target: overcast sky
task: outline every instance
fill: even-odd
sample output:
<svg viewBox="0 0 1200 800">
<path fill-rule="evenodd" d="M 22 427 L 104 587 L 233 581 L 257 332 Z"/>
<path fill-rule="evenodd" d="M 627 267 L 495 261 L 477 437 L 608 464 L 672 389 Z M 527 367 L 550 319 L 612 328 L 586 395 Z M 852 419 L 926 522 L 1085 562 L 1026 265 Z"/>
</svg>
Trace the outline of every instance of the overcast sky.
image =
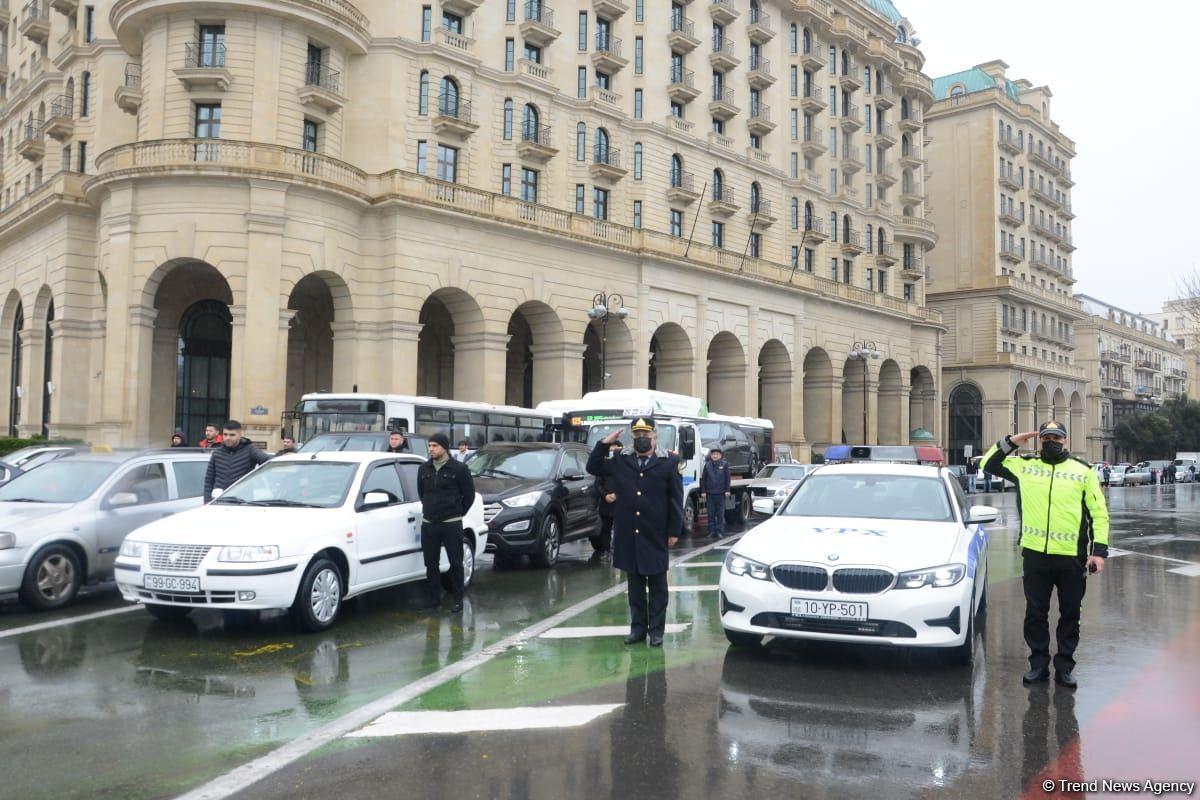
<svg viewBox="0 0 1200 800">
<path fill-rule="evenodd" d="M 1053 93 L 1051 116 L 1077 145 L 1073 162 L 1074 256 L 1075 289 L 1136 312 L 1157 312 L 1164 300 L 1177 296 L 1179 276 L 1200 268 L 1200 256 L 1191 242 L 1200 237 L 1200 102 L 1200 1 L 1141 0 L 1130 8 L 1066 0 L 1006 0 L 1002 4 L 940 0 L 895 0 L 898 9 L 910 19 L 927 57 L 926 74 L 937 77 L 997 58 L 1009 64 L 1009 79 L 1027 78 L 1035 85 L 1048 85 Z"/>
</svg>

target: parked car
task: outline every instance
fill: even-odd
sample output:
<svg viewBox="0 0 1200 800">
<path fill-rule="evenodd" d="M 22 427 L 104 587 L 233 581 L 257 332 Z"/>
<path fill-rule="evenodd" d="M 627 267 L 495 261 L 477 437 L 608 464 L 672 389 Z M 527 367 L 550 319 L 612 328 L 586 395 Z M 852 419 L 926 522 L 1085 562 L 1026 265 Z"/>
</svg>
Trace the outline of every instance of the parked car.
<svg viewBox="0 0 1200 800">
<path fill-rule="evenodd" d="M 1200 472 L 1200 466 L 1195 459 L 1189 458 L 1177 458 L 1173 462 L 1177 470 L 1176 477 L 1176 482 L 1193 482 L 1195 475 L 1189 468 L 1194 468 Z"/>
<path fill-rule="evenodd" d="M 1130 467 L 1128 464 L 1111 465 L 1110 472 L 1110 477 L 1109 484 L 1114 487 L 1127 485 L 1125 483 L 1126 473 Z M 1101 480 L 1103 478 L 1101 473 Z"/>
<path fill-rule="evenodd" d="M 497 566 L 507 566 L 516 556 L 529 555 L 535 566 L 550 567 L 557 561 L 561 545 L 572 540 L 598 537 L 600 521 L 593 492 L 594 477 L 587 473 L 586 464 L 591 451 L 582 443 L 527 443 L 495 442 L 481 447 L 467 464 L 474 477 L 476 489 L 483 494 L 485 519 L 488 525 L 488 552 L 495 552 Z"/>
<path fill-rule="evenodd" d="M 776 511 L 794 489 L 816 466 L 807 464 L 789 463 L 783 464 L 773 463 L 763 467 L 748 484 L 752 498 L 772 498 Z"/>
<path fill-rule="evenodd" d="M 702 446 L 702 452 L 707 453 L 713 448 L 721 448 L 724 458 L 728 461 L 731 474 L 736 477 L 750 477 L 756 474 L 761 465 L 756 445 L 746 432 L 736 425 L 726 422 L 699 422 L 699 436 Z"/>
<path fill-rule="evenodd" d="M 1136 465 L 1128 467 L 1124 473 L 1122 485 L 1126 486 L 1137 485 L 1146 485 L 1151 483 L 1150 467 L 1148 462 L 1142 462 Z"/>
<path fill-rule="evenodd" d="M 316 632 L 334 625 L 345 600 L 368 591 L 424 579 L 425 569 L 420 541 L 422 514 L 417 492 L 417 471 L 423 459 L 415 455 L 344 451 L 285 455 L 271 460 L 224 491 L 212 503 L 167 521 L 154 522 L 127 538 L 115 565 L 118 585 L 125 599 L 143 603 L 149 613 L 161 619 L 182 619 L 198 606 L 230 611 L 288 609 L 299 628 Z M 486 542 L 482 500 L 478 495 L 464 520 L 463 560 L 464 580 L 469 583 Z M 447 572 L 450 564 L 443 551 L 440 570 Z"/>
<path fill-rule="evenodd" d="M 76 445 L 35 445 L 18 449 L 7 454 L 0 460 L 5 464 L 17 467 L 26 472 L 40 465 L 71 455 L 82 452 L 87 452 L 88 448 Z"/>
<path fill-rule="evenodd" d="M 82 454 L 59 459 L 18 476 L 0 488 L 0 593 L 18 591 L 23 602 L 36 609 L 55 609 L 72 602 L 84 582 L 98 581 L 112 574 L 115 559 L 126 535 L 144 524 L 201 505 L 208 454 L 198 449 L 176 449 L 167 451 L 121 452 L 109 454 Z"/>
<path fill-rule="evenodd" d="M 390 432 L 348 432 L 346 433 L 327 433 L 318 435 L 302 445 L 298 451 L 310 454 L 317 452 L 338 451 L 365 452 L 386 452 L 388 448 Z M 410 452 L 423 458 L 428 458 L 428 437 L 406 433 L 404 436 Z"/>
</svg>

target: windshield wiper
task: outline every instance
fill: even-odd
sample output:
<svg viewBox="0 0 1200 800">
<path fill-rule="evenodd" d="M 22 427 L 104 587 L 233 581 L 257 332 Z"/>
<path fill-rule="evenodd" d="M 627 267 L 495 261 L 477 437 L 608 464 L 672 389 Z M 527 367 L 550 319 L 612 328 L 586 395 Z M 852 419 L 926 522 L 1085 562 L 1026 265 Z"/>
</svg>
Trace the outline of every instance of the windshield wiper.
<svg viewBox="0 0 1200 800">
<path fill-rule="evenodd" d="M 17 498 L 9 498 L 7 502 L 27 502 L 42 503 L 51 502 L 51 501 L 33 498 L 23 497 Z"/>
<path fill-rule="evenodd" d="M 321 508 L 321 506 L 314 504 L 284 499 L 272 499 L 268 500 L 251 501 L 247 504 L 254 506 L 271 507 L 289 507 L 312 508 Z"/>
<path fill-rule="evenodd" d="M 245 504 L 248 502 L 241 497 L 231 496 L 227 497 L 223 496 L 212 502 L 215 504 Z"/>
<path fill-rule="evenodd" d="M 521 480 L 522 476 L 512 473 L 492 468 L 480 470 L 479 475 L 487 475 L 505 477 Z"/>
</svg>

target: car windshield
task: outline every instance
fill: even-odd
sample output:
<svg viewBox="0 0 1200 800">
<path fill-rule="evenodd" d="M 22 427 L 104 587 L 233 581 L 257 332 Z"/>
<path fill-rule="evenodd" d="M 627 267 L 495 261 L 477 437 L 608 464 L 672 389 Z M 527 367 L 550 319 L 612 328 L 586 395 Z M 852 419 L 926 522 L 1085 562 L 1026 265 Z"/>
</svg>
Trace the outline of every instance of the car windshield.
<svg viewBox="0 0 1200 800">
<path fill-rule="evenodd" d="M 14 466 L 23 467 L 26 461 L 34 454 L 45 450 L 45 445 L 41 446 L 29 446 L 18 449 L 7 454 L 4 458 L 5 462 Z"/>
<path fill-rule="evenodd" d="M 872 474 L 823 474 L 818 472 L 801 484 L 781 513 L 786 516 L 865 518 L 950 522 L 954 519 L 945 486 L 939 478 L 902 475 Z"/>
<path fill-rule="evenodd" d="M 756 477 L 759 478 L 769 478 L 775 480 L 800 480 L 804 478 L 806 471 L 804 467 L 800 466 L 776 465 L 769 465 L 760 470 Z"/>
<path fill-rule="evenodd" d="M 118 462 L 68 459 L 59 459 L 30 472 L 22 473 L 0 488 L 0 501 L 16 501 L 58 503 L 72 503 L 81 501 L 91 495 L 118 466 Z"/>
<path fill-rule="evenodd" d="M 52 450 L 40 453 L 26 459 L 20 467 L 25 471 L 29 471 L 37 467 L 64 457 L 67 453 L 60 450 Z"/>
<path fill-rule="evenodd" d="M 557 449 L 519 449 L 501 448 L 491 449 L 484 447 L 467 464 L 473 475 L 488 478 L 503 478 L 525 480 L 546 480 L 553 476 L 558 454 Z"/>
<path fill-rule="evenodd" d="M 222 494 L 214 503 L 224 505 L 250 505 L 296 507 L 333 508 L 342 505 L 358 467 L 357 463 L 324 461 L 289 461 L 268 462 Z"/>
</svg>

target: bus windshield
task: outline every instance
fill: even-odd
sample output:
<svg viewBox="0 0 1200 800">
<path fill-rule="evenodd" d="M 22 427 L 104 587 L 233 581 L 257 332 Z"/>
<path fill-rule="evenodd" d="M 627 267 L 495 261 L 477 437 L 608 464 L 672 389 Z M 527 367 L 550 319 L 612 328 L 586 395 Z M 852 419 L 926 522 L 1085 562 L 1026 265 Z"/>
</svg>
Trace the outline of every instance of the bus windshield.
<svg viewBox="0 0 1200 800">
<path fill-rule="evenodd" d="M 601 423 L 594 424 L 588 427 L 587 443 L 589 447 L 594 447 L 596 443 L 606 437 L 615 430 L 620 430 L 620 441 L 625 448 L 632 448 L 632 435 L 629 421 L 623 422 Z M 658 435 L 658 452 L 663 453 L 676 450 L 677 434 L 675 425 L 656 423 L 656 431 Z"/>
<path fill-rule="evenodd" d="M 360 432 L 380 432 L 385 430 L 385 403 L 381 400 L 345 398 L 331 399 L 305 400 L 300 404 L 299 413 L 300 423 L 299 440 L 308 441 L 320 434 L 327 433 Z"/>
</svg>

